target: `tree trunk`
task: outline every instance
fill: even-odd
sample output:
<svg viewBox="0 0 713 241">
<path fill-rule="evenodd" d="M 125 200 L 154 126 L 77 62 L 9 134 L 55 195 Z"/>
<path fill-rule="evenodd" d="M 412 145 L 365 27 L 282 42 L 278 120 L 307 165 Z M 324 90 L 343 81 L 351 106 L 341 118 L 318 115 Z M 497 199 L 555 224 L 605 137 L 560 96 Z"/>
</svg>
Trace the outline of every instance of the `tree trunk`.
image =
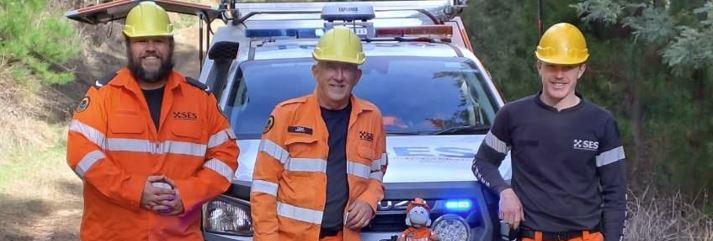
<svg viewBox="0 0 713 241">
<path fill-rule="evenodd" d="M 643 121 L 643 114 L 641 102 L 641 95 L 639 91 L 641 84 L 640 65 L 644 62 L 641 57 L 643 52 L 639 46 L 635 43 L 631 43 L 630 47 L 629 62 L 630 69 L 627 82 L 628 86 L 630 117 L 630 124 L 632 128 L 633 150 L 631 150 L 627 156 L 627 160 L 629 164 L 629 182 L 632 189 L 637 189 L 641 183 L 646 181 L 639 177 L 645 177 L 649 171 L 650 163 L 646 163 L 645 154 L 645 149 L 643 133 L 644 124 Z"/>
</svg>

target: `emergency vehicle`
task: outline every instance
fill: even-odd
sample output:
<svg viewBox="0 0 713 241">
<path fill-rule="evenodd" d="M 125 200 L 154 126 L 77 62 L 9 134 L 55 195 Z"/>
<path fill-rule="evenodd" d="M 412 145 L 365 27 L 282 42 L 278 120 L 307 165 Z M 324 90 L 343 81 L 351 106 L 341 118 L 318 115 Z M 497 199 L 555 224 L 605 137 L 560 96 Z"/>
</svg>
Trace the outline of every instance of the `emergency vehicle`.
<svg viewBox="0 0 713 241">
<path fill-rule="evenodd" d="M 154 1 L 168 11 L 199 16 L 201 72 L 198 80 L 207 85 L 219 100 L 219 105 L 232 124 L 241 151 L 232 186 L 227 192 L 204 205 L 202 223 L 206 240 L 250 240 L 253 233 L 249 198 L 253 169 L 263 128 L 273 107 L 279 102 L 311 93 L 315 85 L 309 69 L 314 63 L 311 53 L 321 35 L 333 26 L 347 26 L 361 37 L 367 60 L 361 67 L 364 74 L 354 90 L 354 94 L 377 105 L 381 110 L 387 136 L 388 169 L 384 177 L 385 197 L 379 204 L 375 218 L 360 232 L 364 241 L 394 240 L 404 230 L 407 204 L 416 197 L 423 198 L 431 208 L 432 228 L 444 241 L 501 240 L 497 212 L 498 198 L 476 181 L 471 169 L 473 158 L 498 110 L 505 104 L 489 74 L 474 53 L 465 27 L 458 15 L 466 5 L 465 0 L 383 1 L 365 2 L 298 2 L 284 3 L 223 1 L 216 7 L 178 1 L 159 0 Z M 122 18 L 139 0 L 121 0 L 68 12 L 66 17 L 91 24 L 104 23 Z M 509 155 L 499 169 L 507 181 L 512 176 Z M 225 25 L 212 29 L 214 20 L 222 20 Z"/>
</svg>

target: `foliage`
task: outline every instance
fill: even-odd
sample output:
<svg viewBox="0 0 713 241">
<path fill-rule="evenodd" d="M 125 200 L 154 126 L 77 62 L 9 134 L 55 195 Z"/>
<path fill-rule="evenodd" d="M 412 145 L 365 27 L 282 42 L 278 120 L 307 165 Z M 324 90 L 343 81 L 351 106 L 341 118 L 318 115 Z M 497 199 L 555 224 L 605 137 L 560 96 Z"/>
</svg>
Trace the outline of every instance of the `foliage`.
<svg viewBox="0 0 713 241">
<path fill-rule="evenodd" d="M 600 20 L 608 24 L 612 24 L 616 23 L 619 16 L 622 12 L 623 8 L 619 3 L 613 1 L 605 0 L 592 0 L 588 1 L 582 1 L 576 4 L 569 5 L 576 9 L 580 13 L 586 13 L 582 16 L 582 20 L 586 22 L 593 21 L 598 21 Z"/>
<path fill-rule="evenodd" d="M 533 67 L 535 60 L 533 53 L 538 40 L 538 4 L 541 3 L 543 29 L 559 22 L 569 22 L 582 29 L 587 39 L 590 55 L 587 72 L 579 82 L 578 91 L 587 99 L 608 109 L 617 118 L 626 151 L 632 188 L 653 185 L 666 188 L 680 187 L 686 193 L 695 193 L 701 190 L 710 191 L 713 186 L 713 163 L 710 159 L 713 155 L 713 101 L 710 96 L 713 81 L 713 0 L 674 1 L 658 0 L 580 0 L 575 2 L 562 0 L 517 2 L 474 0 L 462 15 L 469 29 L 470 37 L 476 52 L 507 99 L 512 100 L 535 93 L 539 88 L 539 79 Z"/>
<path fill-rule="evenodd" d="M 28 0 L 24 1 L 0 0 L 0 55 L 12 71 L 18 75 L 31 74 L 40 79 L 42 83 L 53 84 L 59 84 L 66 83 L 74 79 L 73 73 L 61 65 L 78 53 L 78 40 L 74 29 L 60 13 L 49 8 L 46 0 Z M 28 82 L 33 78 L 28 76 L 19 76 L 21 81 Z"/>
</svg>

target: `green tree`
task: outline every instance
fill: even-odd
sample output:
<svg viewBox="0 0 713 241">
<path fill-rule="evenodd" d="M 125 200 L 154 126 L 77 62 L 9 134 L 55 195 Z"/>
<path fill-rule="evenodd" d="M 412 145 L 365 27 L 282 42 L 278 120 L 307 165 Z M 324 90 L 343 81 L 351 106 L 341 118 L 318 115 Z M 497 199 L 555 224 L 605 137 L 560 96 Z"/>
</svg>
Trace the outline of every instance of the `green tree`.
<svg viewBox="0 0 713 241">
<path fill-rule="evenodd" d="M 690 192 L 698 191 L 702 188 L 709 191 L 713 184 L 713 162 L 709 159 L 713 154 L 713 119 L 710 114 L 713 105 L 709 95 L 713 81 L 710 69 L 713 63 L 713 1 L 641 1 L 585 0 L 573 5 L 583 22 L 609 32 L 620 29 L 619 42 L 623 45 L 625 62 L 617 63 L 624 67 L 621 75 L 627 78 L 624 97 L 630 101 L 623 114 L 629 121 L 636 159 L 630 163 L 633 177 L 650 176 L 655 180 L 637 180 L 642 182 L 653 181 L 673 184 Z"/>
<path fill-rule="evenodd" d="M 33 75 L 42 80 L 42 83 L 57 84 L 66 83 L 74 79 L 73 73 L 61 65 L 78 53 L 78 39 L 73 28 L 58 11 L 48 11 L 48 4 L 46 0 L 27 0 L 23 1 L 7 0 L 0 0 L 0 55 L 5 63 L 9 66 L 19 80 L 29 81 L 29 75 Z"/>
</svg>

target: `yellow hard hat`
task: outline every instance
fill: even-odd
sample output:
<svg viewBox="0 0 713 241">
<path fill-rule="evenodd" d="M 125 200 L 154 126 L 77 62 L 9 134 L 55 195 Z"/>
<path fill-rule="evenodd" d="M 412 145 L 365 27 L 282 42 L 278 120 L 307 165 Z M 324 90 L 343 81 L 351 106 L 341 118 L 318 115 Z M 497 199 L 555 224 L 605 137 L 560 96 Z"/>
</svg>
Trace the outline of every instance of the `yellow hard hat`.
<svg viewBox="0 0 713 241">
<path fill-rule="evenodd" d="M 313 58 L 319 61 L 332 61 L 350 63 L 360 65 L 364 63 L 366 58 L 362 48 L 361 40 L 356 34 L 349 29 L 344 27 L 334 27 L 323 35 L 320 39 L 313 52 Z"/>
<path fill-rule="evenodd" d="M 152 1 L 144 1 L 141 2 L 130 10 L 126 18 L 126 22 L 124 27 L 123 32 L 128 38 L 141 37 L 166 36 L 173 36 L 173 26 L 165 10 Z"/>
<path fill-rule="evenodd" d="M 585 39 L 581 31 L 575 26 L 568 23 L 559 23 L 550 27 L 542 36 L 535 52 L 536 57 L 541 61 L 552 64 L 573 65 L 583 63 L 588 59 L 589 55 Z"/>
</svg>

